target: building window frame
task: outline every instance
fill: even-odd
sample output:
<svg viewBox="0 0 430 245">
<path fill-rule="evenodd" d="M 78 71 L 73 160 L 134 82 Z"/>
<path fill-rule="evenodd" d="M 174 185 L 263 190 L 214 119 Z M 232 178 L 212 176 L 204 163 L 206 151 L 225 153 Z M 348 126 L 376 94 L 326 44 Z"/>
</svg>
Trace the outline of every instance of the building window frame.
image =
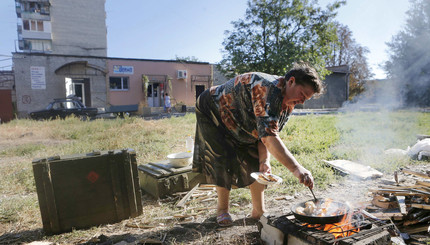
<svg viewBox="0 0 430 245">
<path fill-rule="evenodd" d="M 44 32 L 44 26 L 43 21 L 39 20 L 23 20 L 23 29 L 27 31 L 40 32 Z"/>
<path fill-rule="evenodd" d="M 110 76 L 109 79 L 109 87 L 111 91 L 128 91 L 129 89 L 129 77 L 125 76 Z"/>
</svg>

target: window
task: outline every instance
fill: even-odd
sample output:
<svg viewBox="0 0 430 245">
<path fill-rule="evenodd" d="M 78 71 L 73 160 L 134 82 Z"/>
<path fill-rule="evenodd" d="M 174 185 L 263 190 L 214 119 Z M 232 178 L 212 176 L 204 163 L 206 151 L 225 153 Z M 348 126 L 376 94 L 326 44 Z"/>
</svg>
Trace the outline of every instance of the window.
<svg viewBox="0 0 430 245">
<path fill-rule="evenodd" d="M 29 30 L 30 29 L 30 25 L 28 20 L 23 20 L 23 26 L 24 30 Z"/>
<path fill-rule="evenodd" d="M 23 26 L 24 30 L 38 31 L 43 32 L 44 30 L 43 21 L 35 20 L 23 20 Z"/>
<path fill-rule="evenodd" d="M 43 51 L 51 51 L 51 40 L 24 40 L 24 44 L 23 48 L 24 50 Z"/>
<path fill-rule="evenodd" d="M 110 89 L 113 90 L 129 90 L 128 77 L 110 77 L 109 79 Z"/>
</svg>

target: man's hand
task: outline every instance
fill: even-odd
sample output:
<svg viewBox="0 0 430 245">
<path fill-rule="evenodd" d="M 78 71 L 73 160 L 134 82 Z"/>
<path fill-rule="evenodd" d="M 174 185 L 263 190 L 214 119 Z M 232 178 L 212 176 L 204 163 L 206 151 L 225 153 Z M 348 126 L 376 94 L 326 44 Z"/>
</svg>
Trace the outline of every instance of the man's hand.
<svg viewBox="0 0 430 245">
<path fill-rule="evenodd" d="M 293 174 L 299 179 L 300 183 L 301 183 L 310 188 L 313 189 L 314 184 L 314 180 L 312 175 L 310 171 L 301 166 L 299 166 L 294 172 Z"/>
<path fill-rule="evenodd" d="M 260 172 L 264 174 L 271 174 L 271 166 L 269 161 L 267 160 L 268 161 L 264 161 L 260 162 L 259 169 Z"/>
</svg>

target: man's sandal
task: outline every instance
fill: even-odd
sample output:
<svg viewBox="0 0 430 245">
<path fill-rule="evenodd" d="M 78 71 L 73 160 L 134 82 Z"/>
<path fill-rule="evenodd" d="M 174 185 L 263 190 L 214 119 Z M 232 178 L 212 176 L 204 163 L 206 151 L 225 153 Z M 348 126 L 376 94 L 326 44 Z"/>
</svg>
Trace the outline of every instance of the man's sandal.
<svg viewBox="0 0 430 245">
<path fill-rule="evenodd" d="M 233 225 L 233 221 L 232 218 L 229 213 L 223 213 L 219 215 L 218 215 L 216 219 L 217 223 L 220 227 L 226 227 L 231 226 Z"/>
</svg>

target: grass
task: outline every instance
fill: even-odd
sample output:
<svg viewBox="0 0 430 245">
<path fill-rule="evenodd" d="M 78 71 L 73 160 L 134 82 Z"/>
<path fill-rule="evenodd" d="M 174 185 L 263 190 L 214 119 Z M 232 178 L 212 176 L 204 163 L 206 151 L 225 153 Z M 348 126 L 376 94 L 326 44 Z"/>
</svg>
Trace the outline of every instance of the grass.
<svg viewBox="0 0 430 245">
<path fill-rule="evenodd" d="M 0 195 L 0 227 L 6 232 L 39 228 L 42 226 L 32 171 L 32 160 L 36 158 L 44 158 L 56 155 L 66 155 L 90 152 L 94 150 L 103 150 L 131 148 L 136 151 L 138 164 L 162 160 L 168 153 L 185 151 L 185 139 L 187 135 L 194 135 L 195 127 L 195 115 L 190 113 L 183 117 L 148 121 L 135 117 L 126 117 L 125 119 L 84 121 L 71 117 L 64 120 L 44 121 L 16 120 L 0 125 Z M 430 134 L 430 114 L 410 111 L 383 112 L 364 112 L 330 115 L 293 116 L 279 135 L 300 163 L 312 172 L 318 188 L 325 189 L 329 184 L 339 180 L 332 170 L 325 166 L 321 160 L 345 159 L 365 163 L 383 172 L 390 173 L 399 167 L 417 163 L 408 157 L 396 158 L 385 155 L 383 151 L 389 148 L 398 148 L 405 149 L 416 142 L 416 134 Z M 271 161 L 273 172 L 283 178 L 284 183 L 276 188 L 267 188 L 267 196 L 290 195 L 304 188 L 291 173 L 273 157 Z M 145 212 L 140 219 L 151 222 L 156 218 L 170 215 L 176 211 L 172 202 L 154 202 L 145 202 Z M 231 203 L 233 212 L 249 212 L 243 208 L 250 206 L 250 192 L 244 188 L 232 191 Z M 77 231 L 52 237 L 48 240 L 59 242 L 78 237 L 91 237 L 93 233 L 97 233 L 99 228 L 93 228 L 89 230 Z M 194 205 L 204 207 L 203 203 Z"/>
</svg>

